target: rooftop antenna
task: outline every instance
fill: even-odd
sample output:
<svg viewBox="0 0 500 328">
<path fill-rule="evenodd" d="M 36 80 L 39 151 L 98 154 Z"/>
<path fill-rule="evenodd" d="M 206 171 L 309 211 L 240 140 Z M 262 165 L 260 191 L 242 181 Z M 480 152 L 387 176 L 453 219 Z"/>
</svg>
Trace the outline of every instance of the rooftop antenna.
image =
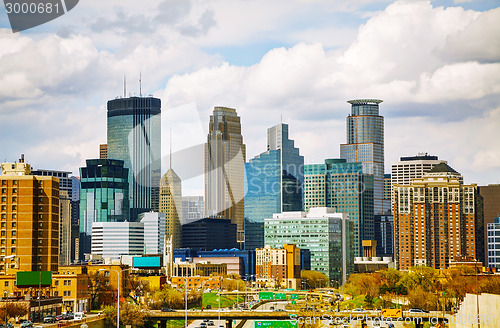
<svg viewBox="0 0 500 328">
<path fill-rule="evenodd" d="M 124 75 L 124 92 L 123 95 L 124 93 L 124 98 L 126 98 L 126 75 Z"/>
<path fill-rule="evenodd" d="M 140 97 L 142 97 L 142 73 L 141 71 L 139 80 L 140 88 Z"/>
<path fill-rule="evenodd" d="M 171 129 L 172 130 L 170 127 L 170 152 L 169 157 L 170 165 L 170 169 L 172 169 L 172 135 L 171 131 L 172 133 Z"/>
</svg>

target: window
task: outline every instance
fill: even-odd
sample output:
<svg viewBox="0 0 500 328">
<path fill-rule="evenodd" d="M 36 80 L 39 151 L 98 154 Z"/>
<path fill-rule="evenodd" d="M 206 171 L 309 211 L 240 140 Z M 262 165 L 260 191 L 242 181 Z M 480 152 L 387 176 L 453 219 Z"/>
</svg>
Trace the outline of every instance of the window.
<svg viewBox="0 0 500 328">
<path fill-rule="evenodd" d="M 42 253 L 42 248 L 38 248 L 38 253 Z"/>
<path fill-rule="evenodd" d="M 17 210 L 17 206 L 16 205 L 12 205 L 12 210 L 15 211 Z"/>
<path fill-rule="evenodd" d="M 7 287 L 9 286 L 9 281 L 5 281 L 4 286 Z"/>
<path fill-rule="evenodd" d="M 43 242 L 43 240 L 39 239 L 39 244 L 42 244 Z"/>
<path fill-rule="evenodd" d="M 71 296 L 71 291 L 64 291 L 64 296 Z"/>
<path fill-rule="evenodd" d="M 2 205 L 1 208 L 2 211 L 6 211 L 6 205 Z"/>
<path fill-rule="evenodd" d="M 13 247 L 11 249 L 11 254 L 16 253 L 16 249 L 17 248 Z"/>
<path fill-rule="evenodd" d="M 6 192 L 6 188 L 2 188 L 2 194 L 5 194 Z"/>
<path fill-rule="evenodd" d="M 41 238 L 43 236 L 43 232 L 42 231 L 38 231 L 40 232 L 38 233 Z"/>
<path fill-rule="evenodd" d="M 4 195 L 1 199 L 2 202 L 6 202 L 6 198 Z"/>
<path fill-rule="evenodd" d="M 41 228 L 43 227 L 43 223 L 41 221 L 39 224 L 40 229 Z"/>
<path fill-rule="evenodd" d="M 15 202 L 17 202 L 17 197 L 12 197 L 12 201 Z"/>
<path fill-rule="evenodd" d="M 1 231 L 0 234 L 1 236 L 5 236 L 6 234 L 6 232 L 5 231 Z"/>
<path fill-rule="evenodd" d="M 17 219 L 17 214 L 15 213 L 13 213 L 12 216 L 13 219 Z"/>
<path fill-rule="evenodd" d="M 57 280 L 55 280 L 55 286 L 59 286 L 59 281 Z"/>
<path fill-rule="evenodd" d="M 12 226 L 13 228 L 17 226 L 17 223 L 16 222 L 12 222 Z"/>
<path fill-rule="evenodd" d="M 18 181 L 17 180 L 13 180 L 13 185 L 17 185 L 18 183 Z"/>
<path fill-rule="evenodd" d="M 6 222 L 2 222 L 1 225 L 2 228 L 5 228 L 6 226 Z"/>
<path fill-rule="evenodd" d="M 12 236 L 16 236 L 17 235 L 17 231 L 12 231 L 11 234 Z"/>
<path fill-rule="evenodd" d="M 2 180 L 2 185 L 7 185 L 7 181 L 6 180 Z"/>
<path fill-rule="evenodd" d="M 6 219 L 6 214 L 4 213 L 2 213 L 1 216 L 2 219 Z"/>
<path fill-rule="evenodd" d="M 13 188 L 12 191 L 15 195 L 17 192 L 17 188 Z"/>
<path fill-rule="evenodd" d="M 11 244 L 16 244 L 17 240 L 16 242 L 16 239 L 12 239 L 11 242 Z"/>
</svg>

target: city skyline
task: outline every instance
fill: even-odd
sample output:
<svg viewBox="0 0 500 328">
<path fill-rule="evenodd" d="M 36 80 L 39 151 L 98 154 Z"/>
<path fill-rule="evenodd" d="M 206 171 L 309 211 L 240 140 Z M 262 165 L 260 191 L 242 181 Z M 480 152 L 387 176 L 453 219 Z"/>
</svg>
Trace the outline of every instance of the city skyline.
<svg viewBox="0 0 500 328">
<path fill-rule="evenodd" d="M 82 3 L 64 17 L 30 30 L 14 34 L 7 27 L 8 23 L 3 6 L 0 13 L 0 40 L 5 50 L 1 55 L 0 121 L 9 123 L 2 130 L 0 138 L 10 140 L 0 151 L 2 160 L 13 161 L 23 152 L 33 167 L 78 172 L 88 158 L 98 158 L 98 145 L 106 141 L 106 101 L 124 93 L 123 76 L 127 79 L 126 95 L 139 95 L 139 77 L 142 73 L 142 95 L 153 94 L 162 100 L 166 114 L 164 120 L 169 121 L 179 108 L 192 107 L 190 119 L 198 131 L 196 137 L 206 135 L 209 115 L 215 105 L 236 108 L 242 120 L 242 134 L 247 145 L 247 159 L 260 154 L 266 129 L 282 121 L 294 129 L 294 138 L 307 164 L 339 157 L 338 145 L 345 142 L 345 119 L 349 112 L 348 99 L 375 98 L 385 100 L 379 114 L 385 118 L 385 171 L 401 157 L 427 152 L 445 159 L 464 176 L 465 182 L 481 185 L 500 182 L 500 146 L 493 140 L 500 117 L 499 30 L 494 23 L 500 15 L 498 4 L 492 1 L 457 2 L 445 1 L 380 1 L 369 5 L 362 1 L 305 3 L 277 1 L 269 4 L 258 1 L 228 6 L 222 0 L 208 3 L 151 1 L 145 7 L 131 1 L 101 3 L 97 1 Z M 203 143 L 199 138 L 185 138 L 187 132 L 173 128 L 173 152 Z M 203 195 L 203 184 L 199 182 L 190 188 L 183 188 L 189 195 Z M 169 148 L 164 146 L 162 151 L 164 158 Z M 258 9 L 266 5 L 265 15 Z M 247 19 L 239 19 L 244 11 Z"/>
</svg>

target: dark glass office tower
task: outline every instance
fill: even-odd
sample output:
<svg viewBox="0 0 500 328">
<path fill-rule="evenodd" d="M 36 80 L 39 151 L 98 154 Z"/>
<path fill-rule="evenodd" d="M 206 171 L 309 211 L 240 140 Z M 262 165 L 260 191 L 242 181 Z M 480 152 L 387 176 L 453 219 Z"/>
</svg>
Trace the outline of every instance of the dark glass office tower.
<svg viewBox="0 0 500 328">
<path fill-rule="evenodd" d="M 304 158 L 299 154 L 299 149 L 294 146 L 294 141 L 289 138 L 288 125 L 282 123 L 268 129 L 267 151 L 255 157 L 245 164 L 246 182 L 246 189 L 244 206 L 245 212 L 245 249 L 264 248 L 264 219 L 273 217 L 275 213 L 294 211 L 301 211 L 303 207 Z"/>
<path fill-rule="evenodd" d="M 161 176 L 161 100 L 153 97 L 131 97 L 117 99 L 108 101 L 107 108 L 108 122 L 107 127 L 107 158 L 123 160 L 125 168 L 129 169 L 128 173 L 130 205 L 130 221 L 138 221 L 138 214 L 152 210 L 157 212 L 159 207 L 159 183 Z"/>
<path fill-rule="evenodd" d="M 374 195 L 374 214 L 379 215 L 383 214 L 384 185 L 384 118 L 379 115 L 379 105 L 383 100 L 371 99 L 348 100 L 351 105 L 351 113 L 347 118 L 347 144 L 340 144 L 340 157 L 347 160 L 347 162 L 361 162 L 363 166 L 363 173 L 373 175 Z"/>
<path fill-rule="evenodd" d="M 124 163 L 120 160 L 102 159 L 92 159 L 86 161 L 86 167 L 80 168 L 81 181 L 80 198 L 80 237 L 79 244 L 80 246 L 79 259 L 84 260 L 84 254 L 91 252 L 91 234 L 93 222 L 116 222 L 129 221 L 129 187 L 128 182 L 129 170 L 123 167 Z"/>
</svg>

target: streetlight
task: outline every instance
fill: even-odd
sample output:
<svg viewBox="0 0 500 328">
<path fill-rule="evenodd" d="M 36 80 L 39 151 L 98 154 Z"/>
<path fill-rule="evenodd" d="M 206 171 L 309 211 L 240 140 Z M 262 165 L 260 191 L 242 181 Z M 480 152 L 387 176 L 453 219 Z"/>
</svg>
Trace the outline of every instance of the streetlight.
<svg viewBox="0 0 500 328">
<path fill-rule="evenodd" d="M 118 277 L 117 296 L 117 328 L 119 328 L 120 322 L 120 288 L 121 284 L 120 281 L 120 277 L 121 273 L 127 271 L 133 270 L 136 268 L 131 268 L 125 269 L 120 271 L 112 269 L 106 269 L 103 268 L 98 270 L 99 271 L 112 271 L 116 272 Z"/>
</svg>

